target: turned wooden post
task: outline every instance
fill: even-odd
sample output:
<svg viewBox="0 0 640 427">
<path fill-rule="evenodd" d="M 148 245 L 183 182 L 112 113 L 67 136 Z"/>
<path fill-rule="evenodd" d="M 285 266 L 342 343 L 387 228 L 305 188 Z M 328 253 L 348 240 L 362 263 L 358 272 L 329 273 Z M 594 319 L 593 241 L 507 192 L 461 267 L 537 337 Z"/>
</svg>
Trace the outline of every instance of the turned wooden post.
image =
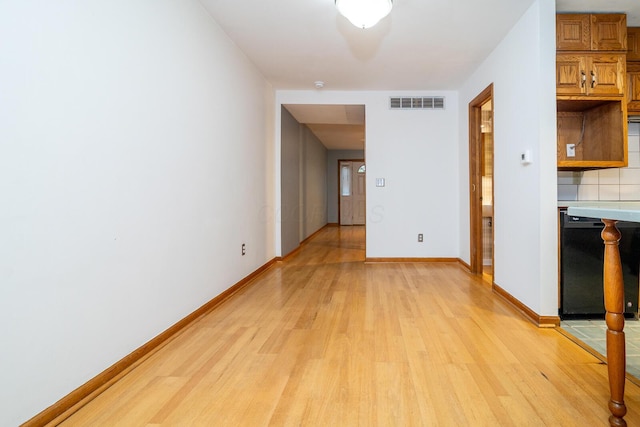
<svg viewBox="0 0 640 427">
<path fill-rule="evenodd" d="M 616 226 L 617 221 L 603 219 L 605 226 L 601 234 L 605 244 L 604 263 L 604 280 L 603 280 L 607 330 L 606 334 L 608 371 L 610 391 L 611 396 L 608 407 L 612 415 L 608 418 L 611 426 L 627 426 L 626 422 L 623 418 L 627 411 L 624 401 L 624 395 L 626 364 L 624 325 L 624 284 L 619 249 L 619 242 L 621 235 Z"/>
</svg>

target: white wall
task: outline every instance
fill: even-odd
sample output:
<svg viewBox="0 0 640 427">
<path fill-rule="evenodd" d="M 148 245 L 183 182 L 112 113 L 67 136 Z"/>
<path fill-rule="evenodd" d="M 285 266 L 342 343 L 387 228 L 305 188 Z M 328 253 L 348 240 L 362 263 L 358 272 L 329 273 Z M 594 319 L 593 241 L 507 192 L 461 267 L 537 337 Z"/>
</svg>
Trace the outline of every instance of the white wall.
<svg viewBox="0 0 640 427">
<path fill-rule="evenodd" d="M 274 257 L 273 203 L 274 193 L 274 101 L 272 89 L 195 0 L 113 0 L 108 2 L 26 0 L 0 3 L 0 320 L 0 426 L 16 425 L 27 420 L 151 339 Z M 247 256 L 240 256 L 243 241 L 247 246 Z"/>
<path fill-rule="evenodd" d="M 495 283 L 540 315 L 557 316 L 557 250 L 555 74 L 555 2 L 551 0 L 537 0 L 500 44 L 462 87 L 460 93 L 460 202 L 462 215 L 460 219 L 460 252 L 463 259 L 469 261 L 468 117 L 468 103 L 490 84 L 494 83 L 494 183 Z M 520 152 L 531 150 L 533 163 L 527 166 L 520 165 Z"/>
<path fill-rule="evenodd" d="M 365 105 L 366 123 L 367 201 L 367 237 L 366 245 L 367 257 L 458 257 L 459 198 L 458 129 L 458 105 L 456 92 L 433 92 L 417 91 L 407 92 L 276 91 L 276 105 L 287 104 L 330 104 Z M 389 110 L 389 96 L 446 96 L 446 107 L 445 111 L 421 110 Z M 375 187 L 376 177 L 386 178 L 386 188 Z M 424 243 L 417 243 L 418 232 L 424 234 Z M 280 138 L 277 128 L 276 141 Z"/>
</svg>

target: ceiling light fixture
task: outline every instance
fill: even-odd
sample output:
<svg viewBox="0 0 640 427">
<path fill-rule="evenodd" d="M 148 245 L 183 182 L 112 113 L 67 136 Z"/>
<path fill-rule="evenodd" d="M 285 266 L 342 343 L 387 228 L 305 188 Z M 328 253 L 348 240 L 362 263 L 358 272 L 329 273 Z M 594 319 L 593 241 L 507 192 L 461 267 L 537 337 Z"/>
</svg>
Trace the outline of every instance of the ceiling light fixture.
<svg viewBox="0 0 640 427">
<path fill-rule="evenodd" d="M 392 0 L 335 0 L 335 5 L 339 12 L 351 22 L 354 26 L 364 29 L 369 28 L 377 24 L 380 20 L 388 15 L 392 8 Z"/>
</svg>

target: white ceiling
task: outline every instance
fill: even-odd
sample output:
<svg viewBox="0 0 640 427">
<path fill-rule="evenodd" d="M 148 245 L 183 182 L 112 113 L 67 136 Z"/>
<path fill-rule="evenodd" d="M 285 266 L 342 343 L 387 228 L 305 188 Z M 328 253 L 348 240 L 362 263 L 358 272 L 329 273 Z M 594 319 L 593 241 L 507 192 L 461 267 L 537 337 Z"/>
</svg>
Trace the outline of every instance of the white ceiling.
<svg viewBox="0 0 640 427">
<path fill-rule="evenodd" d="M 376 26 L 366 30 L 356 28 L 337 12 L 333 0 L 200 0 L 215 20 L 256 66 L 275 89 L 314 90 L 314 82 L 319 80 L 325 83 L 324 90 L 456 90 L 495 47 L 535 0 L 395 0 L 392 12 Z M 557 0 L 557 11 L 626 12 L 629 26 L 640 26 L 640 0 Z M 340 123 L 317 123 L 318 118 L 308 122 L 317 125 L 327 125 Z M 327 134 L 338 135 L 337 129 L 327 130 Z M 340 144 L 322 140 L 328 146 Z M 306 115 L 313 114 L 313 108 L 309 107 Z"/>
<path fill-rule="evenodd" d="M 556 0 L 556 10 L 559 12 L 581 12 L 618 13 L 627 13 L 627 25 L 631 27 L 640 27 L 640 0 Z"/>
<path fill-rule="evenodd" d="M 312 105 L 288 104 L 284 106 L 298 122 L 306 124 L 328 150 L 364 150 L 365 128 L 365 105 Z"/>
<path fill-rule="evenodd" d="M 337 12 L 333 0 L 201 0 L 216 21 L 255 64 L 276 89 L 313 89 L 315 80 L 325 81 L 325 90 L 377 90 L 456 89 L 464 82 L 465 78 L 491 51 L 534 1 L 526 0 L 395 0 L 393 9 L 388 17 L 372 28 L 365 30 L 357 28 Z"/>
</svg>

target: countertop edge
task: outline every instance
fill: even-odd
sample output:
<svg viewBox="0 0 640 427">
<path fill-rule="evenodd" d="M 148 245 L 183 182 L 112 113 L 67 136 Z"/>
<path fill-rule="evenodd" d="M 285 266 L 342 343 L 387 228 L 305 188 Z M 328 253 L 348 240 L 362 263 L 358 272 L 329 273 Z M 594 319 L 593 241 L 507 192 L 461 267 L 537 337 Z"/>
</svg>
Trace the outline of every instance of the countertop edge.
<svg viewBox="0 0 640 427">
<path fill-rule="evenodd" d="M 593 202 L 578 206 L 568 206 L 567 213 L 568 215 L 606 219 L 635 222 L 640 222 L 640 202 L 608 202 L 604 203 L 600 202 Z"/>
</svg>

